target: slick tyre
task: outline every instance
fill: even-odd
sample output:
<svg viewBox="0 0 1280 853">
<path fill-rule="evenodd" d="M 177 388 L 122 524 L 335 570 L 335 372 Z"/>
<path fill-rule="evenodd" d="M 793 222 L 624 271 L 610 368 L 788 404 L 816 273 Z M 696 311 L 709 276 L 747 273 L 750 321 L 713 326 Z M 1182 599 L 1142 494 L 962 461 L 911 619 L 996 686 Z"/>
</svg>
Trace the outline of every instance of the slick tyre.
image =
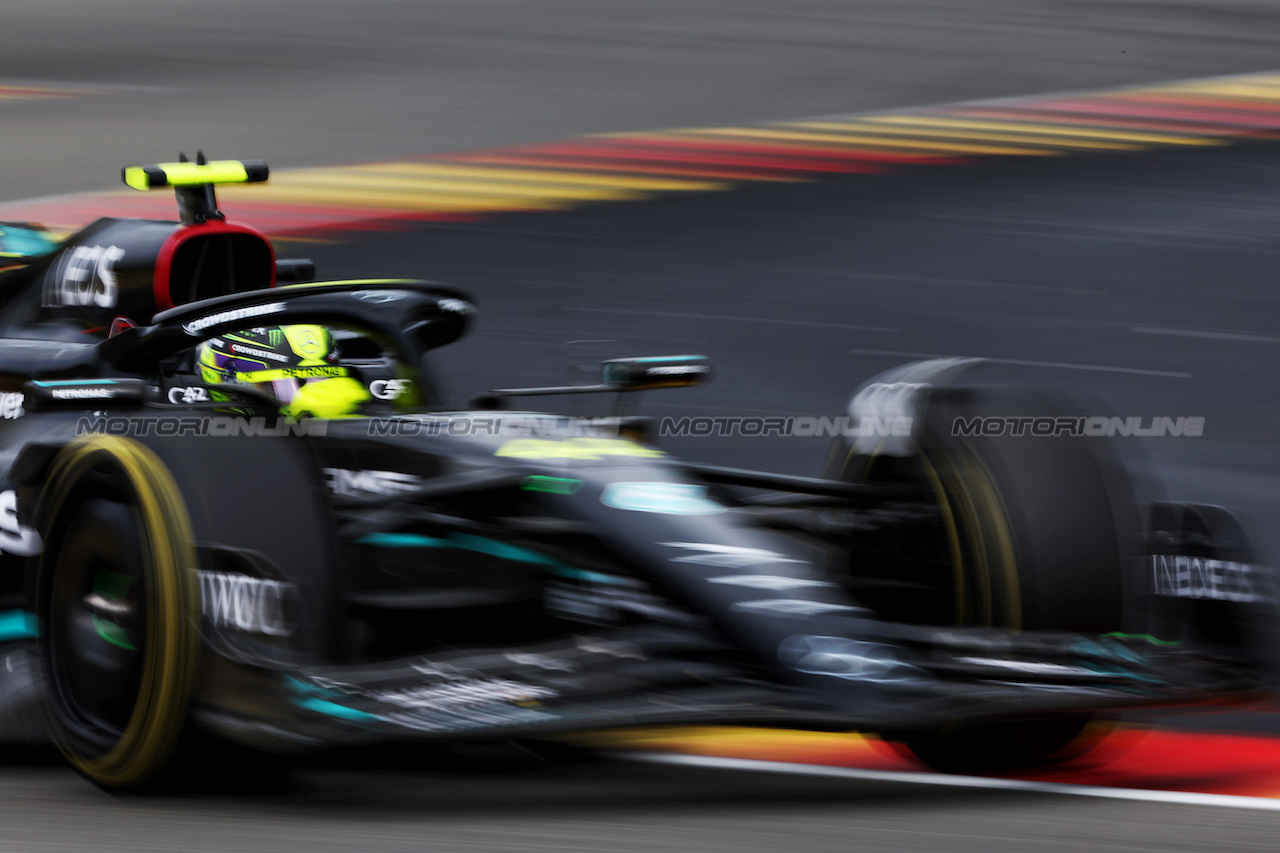
<svg viewBox="0 0 1280 853">
<path fill-rule="evenodd" d="M 932 495 L 928 512 L 903 513 L 903 520 L 857 541 L 842 569 L 855 596 L 888 620 L 918 624 L 992 627 L 1013 630 L 1055 630 L 1093 635 L 1122 630 L 1122 577 L 1141 530 L 1131 487 L 1111 447 L 1095 439 L 1069 436 L 956 434 L 955 425 L 986 417 L 1051 419 L 1071 412 L 1070 404 L 1050 394 L 1015 387 L 939 387 L 931 390 L 911 456 L 880 456 L 839 442 L 828 459 L 827 476 L 849 482 L 905 483 Z M 1024 719 L 936 731 L 895 733 L 924 763 L 949 772 L 979 771 L 1028 763 L 1073 752 L 1074 743 L 1092 745 L 1097 739 L 1082 738 L 1090 719 L 1082 716 Z"/>
<path fill-rule="evenodd" d="M 189 520 L 180 492 L 168 470 L 151 451 L 131 439 L 96 435 L 67 446 L 53 462 L 35 514 L 46 545 L 36 576 L 37 611 L 43 622 L 42 659 L 48 685 L 48 726 L 55 744 L 78 772 L 105 789 L 136 789 L 155 783 L 169 767 L 183 733 L 201 647 L 196 558 Z"/>
</svg>

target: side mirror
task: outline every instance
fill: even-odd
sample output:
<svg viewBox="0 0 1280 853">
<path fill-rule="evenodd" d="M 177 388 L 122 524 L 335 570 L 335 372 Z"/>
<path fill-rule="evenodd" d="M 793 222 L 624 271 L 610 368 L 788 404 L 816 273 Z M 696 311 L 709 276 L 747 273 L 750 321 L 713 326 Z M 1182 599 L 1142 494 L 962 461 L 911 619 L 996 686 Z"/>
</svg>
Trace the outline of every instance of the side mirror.
<svg viewBox="0 0 1280 853">
<path fill-rule="evenodd" d="M 702 384 L 710 380 L 712 371 L 709 361 L 704 355 L 679 355 L 633 358 L 611 359 L 601 363 L 601 382 L 611 390 L 634 391 L 672 387 L 681 387 Z"/>
<path fill-rule="evenodd" d="M 314 262 L 309 259 L 277 259 L 276 264 L 276 283 L 295 283 L 314 281 L 316 270 Z"/>
<path fill-rule="evenodd" d="M 708 358 L 698 355 L 668 356 L 614 359 L 601 362 L 601 383 L 596 385 L 553 386 L 529 388 L 497 389 L 473 396 L 470 404 L 477 408 L 490 410 L 498 408 L 505 397 L 595 393 L 627 392 L 670 387 L 681 387 L 704 383 L 710 378 L 711 370 Z"/>
</svg>

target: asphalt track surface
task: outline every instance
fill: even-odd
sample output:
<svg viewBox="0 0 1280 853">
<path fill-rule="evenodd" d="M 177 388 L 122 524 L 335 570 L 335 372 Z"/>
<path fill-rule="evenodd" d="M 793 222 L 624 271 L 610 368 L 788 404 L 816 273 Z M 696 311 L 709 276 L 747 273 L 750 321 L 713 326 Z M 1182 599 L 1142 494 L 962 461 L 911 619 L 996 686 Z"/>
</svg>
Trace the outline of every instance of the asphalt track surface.
<svg viewBox="0 0 1280 853">
<path fill-rule="evenodd" d="M 316 258 L 325 277 L 421 274 L 473 289 L 484 312 L 475 336 L 441 354 L 439 369 L 460 397 L 487 386 L 561 381 L 572 358 L 702 350 L 720 366 L 717 382 L 703 390 L 651 394 L 645 410 L 655 415 L 836 415 L 859 380 L 918 354 L 976 355 L 1057 365 L 997 364 L 1007 377 L 1069 387 L 1124 415 L 1205 415 L 1206 437 L 1145 441 L 1137 450 L 1173 495 L 1241 508 L 1268 556 L 1276 554 L 1280 458 L 1275 394 L 1280 348 L 1274 270 L 1280 258 L 1277 145 L 1265 140 L 1224 149 L 1006 161 L 581 208 L 570 213 L 514 215 L 284 247 Z M 156 160 L 201 143 L 221 156 L 262 156 L 277 165 L 312 165 L 562 138 L 573 134 L 811 115 L 1266 69 L 1276 62 L 1280 12 L 1268 3 L 786 3 L 479 2 L 408 4 L 8 4 L 0 33 L 0 79 L 7 83 L 104 90 L 105 96 L 4 102 L 5 199 L 104 187 L 121 163 Z M 61 767 L 0 769 L 0 850 L 91 850 L 780 850 L 1142 850 L 1273 849 L 1277 817 L 1268 812 L 601 763 L 513 772 L 448 769 L 414 773 L 314 768 L 298 774 L 298 791 L 273 797 L 122 799 L 103 796 Z M 671 439 L 670 450 L 700 460 L 803 473 L 816 472 L 826 446 L 820 440 Z M 566 340 L 612 341 L 571 350 Z"/>
</svg>

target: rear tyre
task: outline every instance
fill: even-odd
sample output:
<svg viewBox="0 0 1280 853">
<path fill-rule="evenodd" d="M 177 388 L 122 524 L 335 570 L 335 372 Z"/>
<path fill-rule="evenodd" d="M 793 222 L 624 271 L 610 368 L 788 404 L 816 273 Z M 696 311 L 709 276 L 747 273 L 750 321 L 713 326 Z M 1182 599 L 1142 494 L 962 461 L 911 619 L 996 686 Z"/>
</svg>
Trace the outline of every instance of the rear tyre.
<svg viewBox="0 0 1280 853">
<path fill-rule="evenodd" d="M 188 517 L 179 490 L 164 465 L 146 447 L 124 438 L 97 436 L 69 445 L 54 462 L 36 513 L 46 545 L 37 573 L 37 611 L 43 621 L 42 656 L 49 686 L 48 724 L 54 742 L 76 770 L 98 785 L 110 789 L 136 788 L 158 779 L 169 767 L 183 731 L 201 647 L 196 555 Z"/>
</svg>

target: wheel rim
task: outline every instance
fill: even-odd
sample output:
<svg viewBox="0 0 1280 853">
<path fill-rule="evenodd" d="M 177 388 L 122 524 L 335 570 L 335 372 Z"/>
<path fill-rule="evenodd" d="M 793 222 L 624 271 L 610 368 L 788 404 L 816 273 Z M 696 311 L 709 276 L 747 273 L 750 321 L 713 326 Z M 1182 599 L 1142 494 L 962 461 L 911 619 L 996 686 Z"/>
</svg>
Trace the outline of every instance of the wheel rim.
<svg viewBox="0 0 1280 853">
<path fill-rule="evenodd" d="M 854 590 L 873 608 L 895 621 L 923 624 L 978 625 L 1020 630 L 1023 620 L 1015 553 L 1004 510 L 987 474 L 978 461 L 961 452 L 922 451 L 910 458 L 860 455 L 849 449 L 833 470 L 835 477 L 847 482 L 909 482 L 925 486 L 933 495 L 940 514 L 936 521 L 888 544 L 893 548 L 907 547 L 911 554 L 879 554 L 879 560 L 895 560 L 888 583 L 909 579 L 914 587 L 900 595 L 910 603 L 904 605 L 872 587 L 869 591 Z M 884 607 L 877 607 L 877 599 L 884 599 Z"/>
<path fill-rule="evenodd" d="M 44 553 L 39 570 L 38 610 L 45 623 L 45 668 L 51 683 L 49 725 L 54 740 L 74 767 L 105 787 L 132 787 L 148 780 L 168 764 L 182 728 L 198 662 L 200 643 L 199 597 L 193 535 L 179 489 L 167 469 L 153 451 L 134 441 L 105 435 L 73 442 L 55 461 L 35 515 L 47 542 L 63 544 Z M 86 504 L 104 501 L 116 507 L 117 525 L 93 521 L 86 530 L 112 530 L 83 537 L 84 541 L 67 536 Z"/>
<path fill-rule="evenodd" d="M 146 596 L 142 555 L 97 525 L 60 550 L 56 561 L 50 613 L 48 650 L 53 686 L 69 713 L 69 720 L 84 736 L 106 747 L 123 737 L 136 706 L 144 675 L 146 658 Z M 120 612 L 114 620 L 102 615 L 104 605 L 114 605 Z M 136 515 L 127 506 L 115 505 L 125 518 Z M 84 528 L 73 520 L 71 529 Z"/>
</svg>

